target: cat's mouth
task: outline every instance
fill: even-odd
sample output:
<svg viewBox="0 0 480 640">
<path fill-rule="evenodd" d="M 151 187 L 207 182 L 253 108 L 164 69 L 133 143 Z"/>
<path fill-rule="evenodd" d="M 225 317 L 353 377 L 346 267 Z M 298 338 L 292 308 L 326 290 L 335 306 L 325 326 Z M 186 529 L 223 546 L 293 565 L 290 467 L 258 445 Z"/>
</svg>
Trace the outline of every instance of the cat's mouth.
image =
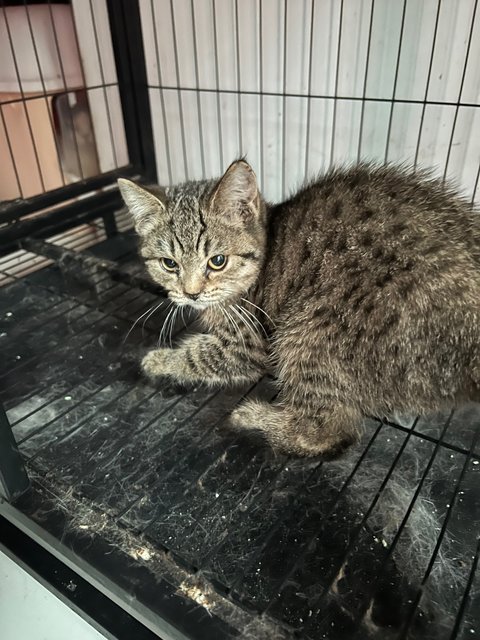
<svg viewBox="0 0 480 640">
<path fill-rule="evenodd" d="M 189 298 L 177 297 L 171 297 L 172 301 L 176 303 L 179 307 L 189 307 L 198 311 L 206 310 L 213 307 L 220 306 L 228 300 L 221 298 L 216 298 L 201 297 L 195 300 Z"/>
<path fill-rule="evenodd" d="M 193 300 L 188 300 L 184 302 L 183 301 L 182 306 L 188 306 L 196 310 L 204 310 L 214 305 L 215 303 L 210 302 L 202 300 L 192 301 Z"/>
<path fill-rule="evenodd" d="M 180 307 L 188 307 L 192 308 L 196 310 L 203 310 L 217 303 L 210 300 L 204 298 L 200 298 L 195 300 L 189 298 L 177 296 L 170 296 L 171 300 Z"/>
</svg>

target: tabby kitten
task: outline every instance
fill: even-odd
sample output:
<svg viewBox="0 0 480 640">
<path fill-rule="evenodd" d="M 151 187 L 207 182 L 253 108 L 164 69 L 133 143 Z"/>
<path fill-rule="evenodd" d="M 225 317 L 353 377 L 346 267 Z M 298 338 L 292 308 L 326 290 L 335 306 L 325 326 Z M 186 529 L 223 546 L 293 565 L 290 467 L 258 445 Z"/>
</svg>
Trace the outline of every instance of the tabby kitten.
<svg viewBox="0 0 480 640">
<path fill-rule="evenodd" d="M 423 413 L 479 396 L 480 374 L 480 219 L 465 201 L 428 176 L 389 166 L 362 165 L 332 171 L 304 188 L 286 202 L 271 207 L 261 197 L 253 170 L 243 159 L 233 163 L 220 180 L 189 182 L 175 187 L 146 189 L 126 180 L 119 180 L 120 189 L 141 240 L 140 252 L 154 281 L 163 286 L 173 302 L 199 310 L 206 333 L 189 337 L 177 349 L 159 348 L 148 353 L 141 364 L 147 376 L 169 376 L 179 382 L 230 385 L 258 380 L 268 369 L 278 378 L 279 396 L 274 403 L 245 400 L 230 416 L 234 428 L 260 431 L 272 446 L 282 452 L 300 455 L 335 454 L 355 440 L 364 414 L 383 416 L 395 411 Z"/>
</svg>

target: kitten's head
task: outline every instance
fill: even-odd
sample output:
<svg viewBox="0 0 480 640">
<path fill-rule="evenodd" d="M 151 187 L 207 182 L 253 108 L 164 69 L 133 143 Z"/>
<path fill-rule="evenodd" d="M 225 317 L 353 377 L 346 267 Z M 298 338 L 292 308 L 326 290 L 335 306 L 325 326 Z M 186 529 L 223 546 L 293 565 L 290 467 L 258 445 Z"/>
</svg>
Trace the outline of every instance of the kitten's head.
<svg viewBox="0 0 480 640">
<path fill-rule="evenodd" d="M 264 257 L 266 237 L 265 220 L 265 206 L 258 190 L 254 172 L 244 159 L 232 163 L 220 180 L 190 182 L 166 189 L 154 188 L 146 189 L 124 179 L 118 181 L 122 196 L 134 219 L 135 227 L 141 239 L 140 252 L 154 281 L 166 289 L 170 298 L 177 303 L 200 309 L 239 298 L 256 282 Z"/>
</svg>

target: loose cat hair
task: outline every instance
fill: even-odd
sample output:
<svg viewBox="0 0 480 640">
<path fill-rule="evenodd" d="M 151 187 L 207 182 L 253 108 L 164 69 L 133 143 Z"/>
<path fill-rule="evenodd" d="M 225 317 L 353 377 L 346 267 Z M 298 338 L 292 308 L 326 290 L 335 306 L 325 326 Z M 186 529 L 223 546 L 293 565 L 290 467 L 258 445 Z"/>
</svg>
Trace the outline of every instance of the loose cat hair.
<svg viewBox="0 0 480 640">
<path fill-rule="evenodd" d="M 303 456 L 338 453 L 356 440 L 363 415 L 385 416 L 395 411 L 425 413 L 480 396 L 480 219 L 471 206 L 456 193 L 428 174 L 400 167 L 366 164 L 331 170 L 282 203 L 270 206 L 261 196 L 253 170 L 243 158 L 231 164 L 221 179 L 185 183 L 171 188 L 144 188 L 126 180 L 118 180 L 121 192 L 134 220 L 140 240 L 140 250 L 152 279 L 164 287 L 170 299 L 180 306 L 188 305 L 198 310 L 206 333 L 189 336 L 177 349 L 158 348 L 147 354 L 141 365 L 148 376 L 169 376 L 179 382 L 230 385 L 257 380 L 268 370 L 278 379 L 279 394 L 273 403 L 246 400 L 234 410 L 229 421 L 234 428 L 259 433 L 278 451 Z"/>
</svg>

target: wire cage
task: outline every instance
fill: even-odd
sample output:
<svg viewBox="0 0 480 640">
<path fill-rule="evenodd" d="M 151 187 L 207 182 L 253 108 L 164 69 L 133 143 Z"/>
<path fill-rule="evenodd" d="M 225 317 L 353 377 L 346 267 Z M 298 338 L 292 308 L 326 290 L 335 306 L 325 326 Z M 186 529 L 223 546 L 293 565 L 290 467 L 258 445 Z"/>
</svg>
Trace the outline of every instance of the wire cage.
<svg viewBox="0 0 480 640">
<path fill-rule="evenodd" d="M 278 201 L 306 179 L 335 164 L 365 160 L 405 162 L 437 168 L 438 174 L 458 181 L 472 200 L 477 196 L 479 147 L 474 134 L 478 126 L 478 27 L 476 3 L 387 1 L 287 2 L 248 0 L 244 2 L 164 2 L 141 3 L 147 71 L 152 108 L 157 166 L 160 182 L 167 183 L 220 174 L 233 158 L 245 152 L 258 173 L 261 186 L 268 199 Z"/>
<path fill-rule="evenodd" d="M 430 167 L 439 177 L 453 181 L 473 204 L 480 199 L 480 11 L 477 0 L 83 0 L 37 2 L 0 0 L 0 403 L 0 544 L 110 635 L 119 638 L 383 638 L 473 638 L 479 631 L 479 408 L 475 405 L 425 418 L 397 416 L 366 420 L 363 441 L 337 461 L 286 459 L 221 429 L 230 410 L 245 396 L 273 397 L 275 390 L 267 377 L 252 387 L 225 391 L 152 387 L 137 371 L 142 350 L 155 343 L 166 314 L 155 310 L 162 292 L 148 280 L 136 255 L 135 240 L 115 183 L 119 176 L 165 185 L 220 175 L 233 159 L 245 153 L 269 202 L 283 199 L 304 181 L 336 164 L 375 161 Z M 192 328 L 176 323 L 175 338 Z"/>
</svg>

